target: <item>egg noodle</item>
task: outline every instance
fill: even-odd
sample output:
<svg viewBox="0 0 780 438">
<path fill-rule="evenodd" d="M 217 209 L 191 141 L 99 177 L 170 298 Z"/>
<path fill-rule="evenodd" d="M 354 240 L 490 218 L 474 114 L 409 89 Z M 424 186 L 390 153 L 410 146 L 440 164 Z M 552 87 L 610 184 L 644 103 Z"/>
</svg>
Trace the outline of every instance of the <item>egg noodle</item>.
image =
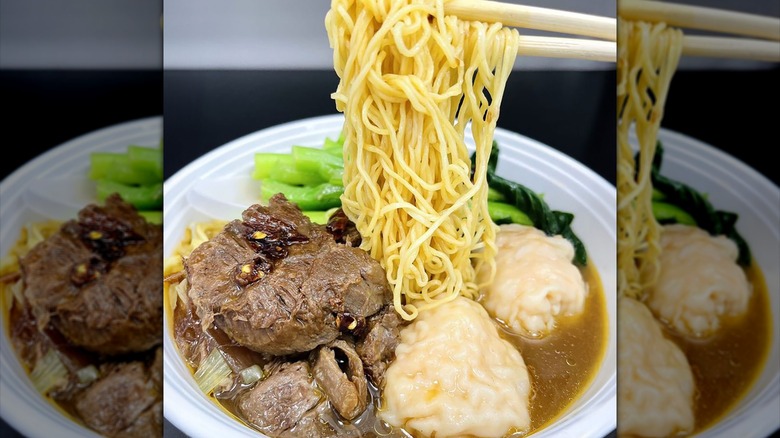
<svg viewBox="0 0 780 438">
<path fill-rule="evenodd" d="M 341 206 L 362 236 L 362 248 L 382 264 L 394 293 L 394 307 L 404 319 L 413 320 L 420 311 L 452 300 L 460 294 L 475 299 L 479 289 L 475 272 L 486 262 L 495 273 L 494 261 L 496 228 L 487 211 L 487 164 L 503 92 L 517 53 L 518 33 L 499 24 L 465 21 L 443 13 L 446 0 L 333 0 L 325 22 L 340 83 L 333 96 L 337 109 L 345 114 L 344 179 L 345 190 Z M 469 121 L 476 148 L 475 171 L 472 180 L 470 159 L 464 137 Z"/>
<path fill-rule="evenodd" d="M 618 58 L 617 71 L 618 77 L 617 100 L 618 122 L 618 166 L 617 177 L 618 209 L 617 213 L 618 245 L 617 258 L 618 268 L 618 294 L 638 298 L 658 278 L 660 245 L 660 226 L 654 218 L 652 208 L 652 196 L 651 169 L 668 89 L 682 52 L 682 31 L 668 27 L 663 23 L 654 24 L 618 19 Z M 630 128 L 634 128 L 641 152 L 639 162 L 635 160 L 633 150 L 629 142 Z"/>
</svg>

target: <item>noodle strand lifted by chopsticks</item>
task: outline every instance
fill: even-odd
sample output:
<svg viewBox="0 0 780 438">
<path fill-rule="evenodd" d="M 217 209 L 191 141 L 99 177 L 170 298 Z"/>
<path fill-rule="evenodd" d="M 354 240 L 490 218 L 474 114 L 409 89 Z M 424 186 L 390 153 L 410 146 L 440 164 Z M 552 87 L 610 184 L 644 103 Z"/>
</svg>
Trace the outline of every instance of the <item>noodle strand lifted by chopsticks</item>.
<svg viewBox="0 0 780 438">
<path fill-rule="evenodd" d="M 334 68 L 341 81 L 333 96 L 337 109 L 345 114 L 344 181 L 343 209 L 362 235 L 362 248 L 383 265 L 394 293 L 394 306 L 403 318 L 413 320 L 420 311 L 453 299 L 459 295 L 477 298 L 476 270 L 486 262 L 494 272 L 496 226 L 490 220 L 487 209 L 487 164 L 504 87 L 517 55 L 518 33 L 499 24 L 464 21 L 444 14 L 444 0 L 333 0 L 325 22 L 334 55 Z M 472 181 L 470 160 L 465 141 L 465 130 L 469 121 L 476 146 L 475 172 Z"/>
<path fill-rule="evenodd" d="M 620 19 L 618 23 L 618 88 L 617 92 L 618 118 L 618 167 L 617 178 L 618 204 L 618 294 L 640 299 L 642 292 L 653 284 L 658 276 L 660 245 L 660 226 L 654 218 L 652 210 L 652 184 L 650 180 L 652 163 L 666 99 L 672 77 L 677 67 L 682 51 L 682 31 L 666 27 L 663 23 L 653 24 L 642 22 L 634 22 Z M 639 145 L 640 161 L 636 163 L 629 139 L 629 130 L 634 126 Z"/>
</svg>

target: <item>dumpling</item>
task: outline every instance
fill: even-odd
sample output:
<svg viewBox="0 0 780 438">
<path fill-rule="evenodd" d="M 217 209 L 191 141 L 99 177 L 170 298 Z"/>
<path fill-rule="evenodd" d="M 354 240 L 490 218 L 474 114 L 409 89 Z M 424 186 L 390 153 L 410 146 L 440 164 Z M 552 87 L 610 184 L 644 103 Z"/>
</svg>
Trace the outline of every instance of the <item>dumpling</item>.
<svg viewBox="0 0 780 438">
<path fill-rule="evenodd" d="M 694 425 L 693 400 L 695 386 L 693 375 L 684 353 L 674 343 L 663 336 L 661 326 L 644 304 L 627 297 L 620 297 L 618 304 L 618 434 L 651 437 L 662 437 L 671 436 L 679 432 L 690 432 Z"/>
<path fill-rule="evenodd" d="M 501 437 L 511 430 L 525 430 L 531 425 L 528 410 L 530 386 L 529 375 L 520 353 L 508 342 L 500 338 L 495 324 L 481 305 L 467 298 L 459 297 L 452 301 L 424 311 L 408 326 L 401 331 L 401 341 L 396 350 L 396 359 L 387 370 L 380 417 L 390 425 L 407 428 L 425 436 L 443 437 L 469 435 L 476 437 Z"/>
<path fill-rule="evenodd" d="M 738 316 L 744 314 L 747 310 L 751 289 L 744 270 L 737 264 L 738 250 L 734 242 L 723 236 L 712 237 L 705 231 L 698 228 L 684 225 L 670 225 L 664 227 L 661 236 L 660 274 L 657 283 L 648 292 L 647 303 L 656 316 L 681 334 L 692 337 L 701 337 L 713 334 L 720 327 L 721 319 L 725 316 Z"/>
<path fill-rule="evenodd" d="M 498 249 L 496 257 L 496 275 L 492 284 L 483 291 L 482 303 L 491 315 L 501 320 L 515 331 L 535 336 L 543 335 L 553 330 L 556 317 L 560 315 L 575 315 L 582 312 L 587 292 L 587 286 L 578 269 L 572 262 L 575 250 L 569 241 L 560 236 L 549 237 L 543 232 L 533 227 L 511 224 L 501 226 L 496 241 Z M 486 267 L 480 271 L 480 281 L 489 273 Z"/>
</svg>

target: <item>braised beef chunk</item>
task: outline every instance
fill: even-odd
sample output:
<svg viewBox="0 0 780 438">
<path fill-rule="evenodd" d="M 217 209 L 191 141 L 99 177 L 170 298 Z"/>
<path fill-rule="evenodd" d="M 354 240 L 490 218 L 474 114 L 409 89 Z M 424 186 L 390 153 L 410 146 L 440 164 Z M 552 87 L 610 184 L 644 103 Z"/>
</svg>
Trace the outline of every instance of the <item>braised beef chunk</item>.
<svg viewBox="0 0 780 438">
<path fill-rule="evenodd" d="M 132 438 L 161 437 L 163 433 L 162 427 L 163 421 L 163 416 L 162 401 L 158 401 L 145 411 L 127 428 L 117 433 L 115 438 Z"/>
<path fill-rule="evenodd" d="M 348 245 L 348 246 L 359 247 L 362 242 L 362 238 L 359 233 L 354 223 L 349 219 L 341 208 L 339 208 L 330 216 L 326 228 L 328 232 L 332 234 L 336 242 Z"/>
<path fill-rule="evenodd" d="M 323 226 L 311 223 L 294 204 L 289 203 L 283 195 L 277 194 L 271 198 L 268 206 L 254 205 L 242 213 L 242 219 L 229 223 L 220 234 L 196 248 L 185 261 L 190 298 L 205 329 L 214 324 L 238 343 L 258 352 L 279 355 L 306 352 L 336 339 L 341 332 L 337 319 L 347 315 L 358 320 L 374 315 L 391 297 L 383 268 L 364 251 L 337 243 Z"/>
<path fill-rule="evenodd" d="M 312 378 L 309 366 L 307 362 L 300 361 L 292 363 L 284 363 L 268 377 L 240 396 L 238 407 L 246 419 L 260 430 L 272 436 L 276 436 L 293 428 L 300 422 L 302 418 L 320 402 L 321 398 Z"/>
<path fill-rule="evenodd" d="M 20 262 L 24 287 L 24 294 L 41 329 L 51 325 L 65 336 L 70 343 L 101 354 L 114 355 L 145 351 L 160 343 L 162 326 L 162 231 L 160 226 L 147 223 L 130 204 L 126 203 L 116 194 L 107 198 L 104 206 L 90 205 L 81 210 L 77 219 L 66 222 L 59 231 L 33 248 Z"/>
<path fill-rule="evenodd" d="M 384 375 L 389 365 L 395 358 L 395 350 L 400 341 L 400 331 L 408 322 L 404 321 L 390 303 L 382 311 L 368 319 L 368 334 L 357 342 L 356 350 L 363 363 L 366 373 L 378 388 L 382 388 L 384 384 Z"/>
<path fill-rule="evenodd" d="M 313 374 L 316 381 L 323 390 L 328 399 L 338 413 L 345 419 L 352 420 L 359 416 L 365 409 L 369 400 L 368 388 L 362 361 L 351 344 L 343 340 L 339 339 L 328 345 L 320 347 L 313 355 L 314 364 L 313 369 Z"/>
<path fill-rule="evenodd" d="M 293 428 L 279 434 L 278 438 L 353 438 L 365 437 L 367 435 L 358 431 L 356 427 L 352 425 L 339 423 L 334 417 L 330 406 L 326 402 L 321 402 L 303 416 Z"/>
<path fill-rule="evenodd" d="M 146 368 L 143 362 L 135 361 L 125 363 L 105 364 L 100 367 L 101 377 L 75 397 L 75 409 L 79 416 L 89 427 L 106 436 L 145 437 L 162 435 L 161 388 L 150 370 Z"/>
<path fill-rule="evenodd" d="M 162 390 L 163 384 L 162 380 L 163 378 L 163 352 L 162 347 L 158 347 L 155 349 L 155 353 L 153 361 L 149 368 L 149 374 L 152 382 L 158 393 L 162 394 Z"/>
<path fill-rule="evenodd" d="M 261 432 L 277 438 L 374 436 L 376 394 L 368 379 L 381 386 L 387 366 L 393 359 L 403 321 L 391 306 L 392 294 L 380 264 L 359 248 L 360 237 L 354 226 L 343 213 L 337 213 L 327 226 L 315 225 L 280 193 L 270 198 L 268 206 L 254 205 L 243 212 L 241 220 L 230 221 L 218 235 L 194 249 L 184 262 L 188 300 L 176 306 L 174 326 L 177 343 L 189 362 L 197 367 L 210 349 L 217 345 L 225 353 L 235 374 L 253 363 L 262 366 L 265 378 L 248 388 L 237 386 L 217 395 L 225 407 Z"/>
</svg>

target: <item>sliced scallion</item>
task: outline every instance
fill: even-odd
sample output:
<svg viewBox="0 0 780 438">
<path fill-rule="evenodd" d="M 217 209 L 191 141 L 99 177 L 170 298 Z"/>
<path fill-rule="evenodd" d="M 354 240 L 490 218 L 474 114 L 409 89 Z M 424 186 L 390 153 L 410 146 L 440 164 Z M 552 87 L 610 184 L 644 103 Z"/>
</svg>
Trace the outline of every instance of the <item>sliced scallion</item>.
<svg viewBox="0 0 780 438">
<path fill-rule="evenodd" d="M 194 377 L 198 386 L 205 394 L 209 394 L 231 375 L 231 371 L 229 365 L 218 348 L 214 348 L 197 370 Z"/>
<path fill-rule="evenodd" d="M 36 363 L 30 377 L 35 389 L 42 394 L 47 394 L 54 389 L 65 385 L 68 380 L 68 373 L 57 352 L 53 349 L 49 349 L 45 355 Z"/>
<path fill-rule="evenodd" d="M 78 370 L 76 374 L 78 379 L 80 383 L 85 384 L 89 384 L 98 379 L 99 375 L 99 370 L 93 365 L 91 364 Z"/>
<path fill-rule="evenodd" d="M 264 375 L 262 368 L 256 364 L 241 370 L 240 375 L 243 384 L 251 384 L 263 379 Z"/>
</svg>

